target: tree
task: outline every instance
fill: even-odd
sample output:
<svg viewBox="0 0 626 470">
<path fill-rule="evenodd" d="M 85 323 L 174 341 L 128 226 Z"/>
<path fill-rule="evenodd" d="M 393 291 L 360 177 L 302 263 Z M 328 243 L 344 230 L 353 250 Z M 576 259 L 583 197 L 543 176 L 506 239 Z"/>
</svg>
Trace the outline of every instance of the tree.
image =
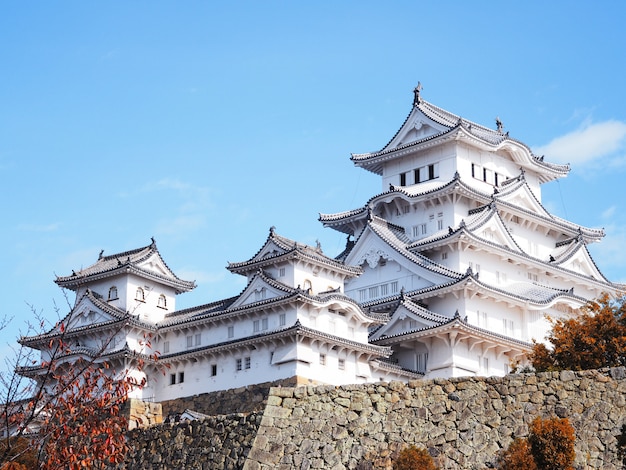
<svg viewBox="0 0 626 470">
<path fill-rule="evenodd" d="M 575 437 L 574 430 L 567 418 L 555 418 L 544 420 L 540 418 L 535 418 L 531 424 L 530 434 L 528 439 L 531 449 L 532 454 L 538 467 L 544 470 L 573 470 L 573 464 L 575 457 L 575 447 L 574 449 Z"/>
<path fill-rule="evenodd" d="M 399 452 L 398 457 L 393 461 L 393 470 L 436 470 L 437 468 L 431 456 L 426 449 L 421 448 L 411 445 L 411 446 L 403 449 Z"/>
<path fill-rule="evenodd" d="M 538 417 L 531 422 L 529 438 L 525 439 L 516 438 L 508 448 L 500 453 L 496 462 L 496 467 L 500 470 L 573 470 L 573 464 L 575 457 L 575 440 L 574 429 L 566 418 L 560 418 L 542 419 Z"/>
<path fill-rule="evenodd" d="M 516 438 L 507 449 L 500 453 L 497 460 L 496 467 L 501 470 L 538 470 L 538 468 L 531 451 L 531 447 L 527 439 Z"/>
<path fill-rule="evenodd" d="M 581 314 L 576 318 L 561 320 L 553 320 L 551 331 L 546 339 L 551 343 L 552 349 L 541 343 L 535 343 L 530 358 L 533 367 L 537 372 L 555 370 L 582 370 L 621 366 L 626 365 L 626 297 L 621 297 L 613 300 L 608 294 L 604 294 L 597 301 L 591 301 L 581 309 Z"/>
<path fill-rule="evenodd" d="M 0 447 L 0 469 L 20 468 L 15 464 L 30 465 L 23 460 L 34 453 L 37 465 L 27 468 L 56 469 L 103 468 L 109 463 L 120 463 L 126 455 L 127 445 L 124 434 L 128 427 L 127 417 L 121 412 L 129 392 L 144 385 L 142 376 L 128 374 L 128 369 L 112 368 L 108 360 L 111 344 L 116 335 L 125 329 L 127 324 L 125 320 L 107 324 L 108 333 L 97 349 L 71 347 L 67 325 L 72 323 L 73 311 L 42 336 L 47 338 L 45 360 L 35 357 L 32 351 L 21 342 L 8 372 L 3 372 L 0 378 L 0 431 L 5 436 Z M 142 372 L 146 361 L 156 361 L 156 356 L 146 356 L 130 351 L 119 360 L 132 365 L 135 372 Z M 150 341 L 146 338 L 142 347 L 151 348 Z M 44 329 L 45 322 L 40 320 L 40 330 Z M 31 373 L 34 380 L 25 379 Z M 31 364 L 24 368 L 23 363 Z"/>
</svg>

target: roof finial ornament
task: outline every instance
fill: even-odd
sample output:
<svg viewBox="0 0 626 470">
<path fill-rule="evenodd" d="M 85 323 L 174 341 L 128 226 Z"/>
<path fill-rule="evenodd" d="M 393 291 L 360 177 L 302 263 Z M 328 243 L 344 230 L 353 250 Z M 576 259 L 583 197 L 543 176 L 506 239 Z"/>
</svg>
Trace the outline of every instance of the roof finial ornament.
<svg viewBox="0 0 626 470">
<path fill-rule="evenodd" d="M 271 226 L 270 229 L 270 233 L 272 236 L 275 232 L 276 228 L 275 226 Z"/>
<path fill-rule="evenodd" d="M 499 117 L 496 117 L 495 119 L 498 132 L 500 132 L 502 133 L 504 126 L 502 122 Z"/>
<path fill-rule="evenodd" d="M 420 104 L 421 104 L 422 99 L 421 101 L 420 93 L 423 87 L 422 86 L 420 81 L 418 81 L 418 85 L 414 88 L 414 100 L 413 105 L 416 106 Z"/>
<path fill-rule="evenodd" d="M 151 240 L 151 244 L 153 247 L 156 243 L 155 239 L 152 235 Z"/>
<path fill-rule="evenodd" d="M 103 257 L 104 249 L 102 249 L 99 254 L 98 259 L 102 259 Z"/>
</svg>

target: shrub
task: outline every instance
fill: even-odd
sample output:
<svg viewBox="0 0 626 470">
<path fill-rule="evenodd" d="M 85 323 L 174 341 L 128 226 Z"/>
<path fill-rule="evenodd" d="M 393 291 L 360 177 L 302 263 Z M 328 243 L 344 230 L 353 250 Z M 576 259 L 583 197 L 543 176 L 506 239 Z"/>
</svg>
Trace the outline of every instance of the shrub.
<svg viewBox="0 0 626 470">
<path fill-rule="evenodd" d="M 497 459 L 496 465 L 499 470 L 573 470 L 573 464 L 575 457 L 574 445 L 575 441 L 574 429 L 567 419 L 554 418 L 544 420 L 538 417 L 533 420 L 528 439 L 515 439 L 508 449 L 500 453 Z"/>
<path fill-rule="evenodd" d="M 567 418 L 555 418 L 543 420 L 540 418 L 535 418 L 531 424 L 530 434 L 528 440 L 531 447 L 532 454 L 538 467 L 544 470 L 573 470 L 573 464 L 575 457 L 575 450 L 574 446 L 575 440 L 574 430 Z"/>
<path fill-rule="evenodd" d="M 538 470 L 538 468 L 531 452 L 531 447 L 527 439 L 516 438 L 507 449 L 501 452 L 497 460 L 497 468 L 501 470 Z"/>
<path fill-rule="evenodd" d="M 403 449 L 399 452 L 398 457 L 393 461 L 393 470 L 438 470 L 431 456 L 426 449 L 418 448 L 412 444 L 411 446 Z"/>
</svg>

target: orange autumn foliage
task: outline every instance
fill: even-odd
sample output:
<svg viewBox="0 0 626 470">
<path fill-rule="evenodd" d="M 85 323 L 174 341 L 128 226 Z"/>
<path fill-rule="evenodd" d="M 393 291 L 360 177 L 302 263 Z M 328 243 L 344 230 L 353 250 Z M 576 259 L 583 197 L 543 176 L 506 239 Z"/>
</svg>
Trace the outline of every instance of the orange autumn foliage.
<svg viewBox="0 0 626 470">
<path fill-rule="evenodd" d="M 500 470 L 539 470 L 532 455 L 530 445 L 527 439 L 516 438 L 511 444 L 508 449 L 504 450 L 498 457 L 497 462 L 497 468 Z"/>
<path fill-rule="evenodd" d="M 398 456 L 393 463 L 393 470 L 438 470 L 431 456 L 426 449 L 418 448 L 412 444 L 411 446 L 403 449 L 399 452 Z"/>
<path fill-rule="evenodd" d="M 552 350 L 539 342 L 534 345 L 530 358 L 533 367 L 537 372 L 556 370 L 585 370 L 606 367 L 626 366 L 626 298 L 611 299 L 606 293 L 595 301 L 591 301 L 582 309 L 580 317 L 569 319 L 552 321 L 552 329 L 547 339 L 552 345 Z"/>
<path fill-rule="evenodd" d="M 544 420 L 536 417 L 531 424 L 530 433 L 528 440 L 530 445 L 533 456 L 538 467 L 544 470 L 573 470 L 573 463 L 575 459 L 575 447 L 574 449 L 575 437 L 574 430 L 567 418 L 555 418 Z"/>
<path fill-rule="evenodd" d="M 496 462 L 496 467 L 500 470 L 573 470 L 573 463 L 575 459 L 575 437 L 574 430 L 567 418 L 553 418 L 544 420 L 538 417 L 531 422 L 529 438 L 525 439 L 516 438 L 508 448 L 500 453 Z"/>
</svg>

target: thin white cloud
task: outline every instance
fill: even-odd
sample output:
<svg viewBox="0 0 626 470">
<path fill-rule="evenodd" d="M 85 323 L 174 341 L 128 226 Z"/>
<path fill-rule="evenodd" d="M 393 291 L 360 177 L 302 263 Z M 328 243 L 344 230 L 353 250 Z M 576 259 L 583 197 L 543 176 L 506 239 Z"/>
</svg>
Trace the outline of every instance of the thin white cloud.
<svg viewBox="0 0 626 470">
<path fill-rule="evenodd" d="M 563 136 L 556 138 L 546 145 L 532 149 L 536 155 L 545 155 L 548 161 L 563 163 L 579 164 L 588 163 L 603 158 L 612 156 L 626 147 L 626 123 L 614 120 L 610 120 L 598 123 L 587 122 L 580 128 Z"/>
<path fill-rule="evenodd" d="M 60 223 L 53 223 L 44 225 L 38 224 L 21 224 L 17 226 L 17 229 L 21 231 L 34 232 L 52 232 L 58 230 L 60 226 Z"/>
<path fill-rule="evenodd" d="M 174 235 L 184 233 L 194 232 L 198 229 L 205 226 L 208 218 L 203 214 L 199 213 L 197 214 L 189 214 L 181 215 L 177 217 L 161 219 L 157 224 L 156 231 L 158 235 Z"/>
<path fill-rule="evenodd" d="M 611 219 L 614 215 L 616 211 L 616 206 L 611 206 L 603 211 L 601 214 L 602 219 Z"/>
</svg>

